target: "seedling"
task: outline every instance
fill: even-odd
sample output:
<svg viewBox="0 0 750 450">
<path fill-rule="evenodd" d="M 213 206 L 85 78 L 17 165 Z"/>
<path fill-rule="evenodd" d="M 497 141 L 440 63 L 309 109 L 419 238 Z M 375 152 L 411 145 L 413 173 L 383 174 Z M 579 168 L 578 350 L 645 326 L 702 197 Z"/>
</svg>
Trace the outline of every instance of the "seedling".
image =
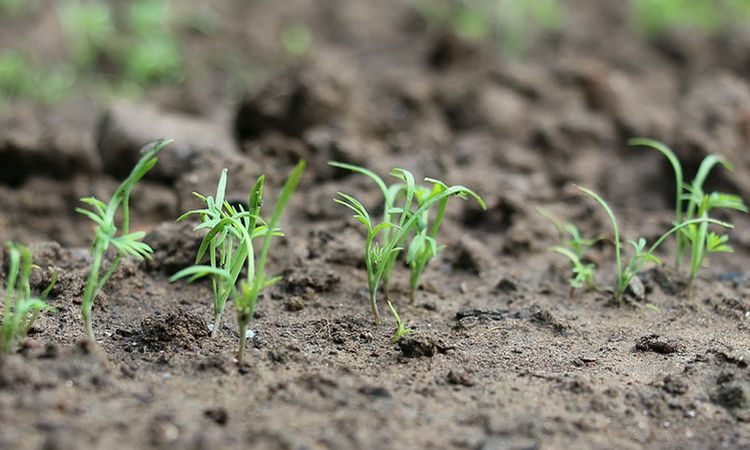
<svg viewBox="0 0 750 450">
<path fill-rule="evenodd" d="M 591 263 L 584 263 L 587 254 L 591 247 L 602 239 L 599 235 L 593 238 L 584 238 L 576 226 L 571 223 L 564 223 L 544 209 L 538 208 L 538 213 L 552 222 L 559 234 L 562 241 L 562 245 L 553 247 L 548 250 L 565 256 L 570 262 L 573 276 L 569 280 L 572 296 L 575 290 L 581 288 L 590 289 L 594 287 L 594 279 L 595 265 Z"/>
<path fill-rule="evenodd" d="M 173 140 L 160 140 L 149 145 L 146 151 L 137 163 L 130 174 L 116 190 L 107 204 L 93 197 L 85 197 L 80 200 L 92 209 L 76 208 L 76 211 L 92 220 L 96 225 L 95 238 L 91 247 L 92 260 L 83 295 L 82 304 L 82 313 L 86 334 L 93 341 L 94 336 L 91 318 L 91 313 L 94 300 L 103 287 L 118 267 L 123 257 L 130 256 L 140 260 L 148 259 L 153 251 L 146 243 L 142 242 L 145 232 L 129 232 L 129 204 L 131 192 L 139 180 L 145 176 L 158 161 L 155 155 Z M 102 273 L 105 255 L 111 244 L 116 249 L 116 255 L 106 272 Z M 121 210 L 121 220 L 119 230 L 116 224 L 116 216 Z"/>
<path fill-rule="evenodd" d="M 367 227 L 367 236 L 365 244 L 365 263 L 367 272 L 371 312 L 376 325 L 380 324 L 381 320 L 377 304 L 377 292 L 381 282 L 386 285 L 396 259 L 408 237 L 414 233 L 418 234 L 426 228 L 418 229 L 418 223 L 433 205 L 438 205 L 452 196 L 463 198 L 473 197 L 486 210 L 485 202 L 475 193 L 464 186 L 448 186 L 437 180 L 427 178 L 426 181 L 438 186 L 434 195 L 425 196 L 413 211 L 412 207 L 416 196 L 416 187 L 413 175 L 407 170 L 396 168 L 390 174 L 402 182 L 387 187 L 380 177 L 366 169 L 342 163 L 332 162 L 328 164 L 364 174 L 375 180 L 385 197 L 384 216 L 382 223 L 376 224 L 362 203 L 350 195 L 340 192 L 334 201 L 354 211 L 354 218 Z M 423 250 L 431 244 L 424 238 L 422 243 L 414 244 L 417 250 Z M 402 206 L 394 207 L 395 203 L 398 198 L 403 198 Z M 418 261 L 418 253 L 415 249 L 412 261 Z M 419 256 L 419 260 L 424 262 L 424 257 Z M 429 254 L 437 253 L 428 249 Z M 438 219 L 436 228 L 440 228 Z M 442 221 L 442 213 L 438 214 Z"/>
<path fill-rule="evenodd" d="M 558 0 L 540 0 L 528 1 L 506 0 L 412 0 L 412 6 L 431 26 L 450 30 L 463 39 L 469 41 L 480 41 L 496 37 L 503 51 L 513 56 L 524 55 L 540 32 L 558 31 L 563 25 L 565 4 Z"/>
<path fill-rule="evenodd" d="M 430 225 L 430 210 L 425 210 L 414 226 L 414 235 L 407 251 L 406 261 L 410 269 L 410 302 L 413 306 L 416 302 L 416 291 L 420 284 L 421 277 L 427 265 L 444 247 L 437 244 L 436 238 L 440 228 L 448 201 L 448 196 L 438 202 L 436 216 Z M 447 186 L 439 180 L 427 179 L 427 181 L 434 183 L 432 189 L 421 187 L 416 189 L 415 196 L 418 204 L 420 205 L 446 190 Z"/>
<path fill-rule="evenodd" d="M 300 161 L 290 174 L 282 189 L 269 221 L 265 222 L 260 216 L 263 199 L 264 176 L 259 177 L 250 192 L 247 212 L 242 206 L 234 207 L 223 198 L 226 185 L 226 170 L 222 173 L 215 198 L 195 194 L 206 202 L 206 208 L 187 212 L 179 220 L 194 214 L 200 214 L 202 221 L 195 229 L 209 229 L 201 243 L 195 264 L 178 272 L 171 277 L 170 281 L 187 278 L 191 281 L 211 275 L 214 295 L 215 321 L 212 336 L 216 335 L 227 298 L 232 295 L 237 313 L 240 339 L 238 357 L 239 365 L 243 364 L 244 353 L 248 325 L 253 316 L 259 295 L 262 290 L 280 281 L 281 277 L 266 277 L 265 264 L 273 236 L 283 236 L 277 226 L 284 210 L 300 179 L 305 167 L 305 161 Z M 256 259 L 252 239 L 263 237 L 261 250 Z M 242 268 L 246 267 L 246 279 L 241 281 L 238 290 L 236 284 Z M 207 252 L 209 256 L 210 265 L 198 264 Z"/>
<path fill-rule="evenodd" d="M 660 260 L 654 253 L 663 242 L 671 235 L 691 225 L 709 223 L 728 228 L 734 228 L 731 224 L 708 218 L 701 218 L 689 220 L 675 225 L 654 242 L 651 246 L 647 248 L 647 243 L 644 238 L 640 238 L 636 241 L 629 241 L 635 251 L 627 264 L 623 266 L 623 259 L 618 225 L 615 216 L 608 204 L 596 193 L 579 185 L 578 189 L 598 202 L 605 211 L 613 227 L 616 264 L 616 281 L 614 291 L 614 300 L 619 305 L 624 294 L 642 268 L 648 263 L 661 264 Z"/>
<path fill-rule="evenodd" d="M 287 26 L 282 29 L 280 39 L 283 47 L 288 54 L 293 57 L 301 57 L 309 53 L 309 52 L 312 47 L 314 39 L 311 30 L 303 23 L 294 23 Z"/>
<path fill-rule="evenodd" d="M 7 242 L 6 247 L 9 257 L 9 269 L 6 281 L 6 286 L 2 314 L 2 325 L 0 329 L 0 353 L 6 353 L 12 350 L 16 343 L 24 339 L 41 311 L 55 309 L 46 304 L 46 299 L 56 283 L 57 279 L 56 272 L 50 268 L 51 280 L 39 297 L 32 297 L 29 280 L 32 270 L 37 267 L 33 265 L 31 252 L 27 247 L 17 243 Z"/>
<path fill-rule="evenodd" d="M 391 236 L 394 231 L 392 229 L 394 225 L 393 218 L 397 213 L 394 207 L 399 196 L 405 191 L 406 187 L 403 183 L 395 183 L 388 187 L 382 178 L 370 170 L 354 165 L 339 162 L 331 161 L 329 165 L 359 173 L 368 177 L 373 180 L 381 191 L 384 199 L 383 208 L 383 218 L 382 223 L 387 224 L 377 231 L 381 233 L 381 238 L 384 243 L 390 241 Z M 407 237 L 405 235 L 402 242 L 397 243 L 395 249 L 382 263 L 383 267 L 382 280 L 382 287 L 386 298 L 389 298 L 389 282 L 395 261 Z M 405 219 L 404 214 L 400 219 Z M 366 256 L 366 261 L 371 258 Z M 413 192 L 410 198 L 413 199 Z M 378 256 L 373 253 L 373 257 Z"/>
<path fill-rule="evenodd" d="M 395 332 L 394 336 L 391 337 L 391 342 L 395 344 L 405 335 L 413 332 L 413 330 L 405 327 L 396 309 L 389 300 L 387 303 L 390 310 L 397 324 L 397 328 Z"/>
<path fill-rule="evenodd" d="M 549 250 L 567 257 L 571 264 L 572 276 L 568 281 L 571 288 L 571 297 L 575 290 L 581 288 L 590 289 L 594 287 L 594 280 L 595 265 L 592 263 L 584 263 L 579 255 L 575 253 L 568 248 L 559 246 L 554 246 Z"/>
<path fill-rule="evenodd" d="M 90 68 L 96 61 L 100 54 L 110 47 L 116 33 L 115 23 L 112 12 L 109 6 L 102 2 L 85 2 L 78 0 L 67 0 L 61 3 L 59 10 L 60 20 L 66 40 L 70 50 L 72 59 L 78 68 L 84 70 Z"/>
<path fill-rule="evenodd" d="M 727 169 L 732 170 L 731 164 L 716 155 L 708 155 L 701 163 L 692 184 L 684 184 L 682 167 L 677 157 L 672 150 L 660 142 L 649 139 L 638 138 L 629 140 L 630 145 L 641 145 L 657 150 L 667 158 L 674 171 L 676 190 L 675 224 L 697 218 L 708 218 L 711 210 L 717 208 L 731 209 L 748 213 L 747 207 L 739 196 L 715 192 L 707 195 L 703 192 L 703 186 L 708 176 L 715 166 L 720 165 Z M 706 254 L 733 251 L 728 244 L 728 235 L 720 235 L 714 232 L 709 232 L 707 222 L 685 228 L 676 234 L 675 266 L 678 270 L 689 247 L 691 255 L 690 262 L 689 297 L 692 298 L 692 287 L 699 271 L 703 264 Z"/>
<path fill-rule="evenodd" d="M 728 243 L 729 236 L 716 233 L 708 230 L 708 224 L 704 222 L 699 224 L 693 224 L 681 230 L 681 234 L 687 239 L 691 246 L 690 270 L 688 296 L 692 298 L 694 282 L 699 271 L 702 267 L 706 256 L 711 253 L 730 253 L 734 251 Z M 701 190 L 693 190 L 690 195 L 695 198 L 690 199 L 691 204 L 699 203 L 697 216 L 701 218 L 708 218 L 710 210 L 716 208 L 723 208 L 736 210 L 744 212 L 748 212 L 747 208 L 740 197 L 721 193 L 702 194 Z"/>
<path fill-rule="evenodd" d="M 682 28 L 693 30 L 699 30 L 711 34 L 715 34 L 725 29 L 730 25 L 738 25 L 750 19 L 750 6 L 746 0 L 722 0 L 711 2 L 704 2 L 689 0 L 632 0 L 631 5 L 636 24 L 643 32 L 649 35 L 659 35 L 671 29 Z"/>
</svg>

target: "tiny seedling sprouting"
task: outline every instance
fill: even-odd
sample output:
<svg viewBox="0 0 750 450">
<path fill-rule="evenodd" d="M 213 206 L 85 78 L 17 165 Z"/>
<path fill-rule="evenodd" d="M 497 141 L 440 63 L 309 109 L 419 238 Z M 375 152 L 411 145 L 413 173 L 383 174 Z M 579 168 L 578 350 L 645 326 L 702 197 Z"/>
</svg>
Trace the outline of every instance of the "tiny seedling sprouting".
<svg viewBox="0 0 750 450">
<path fill-rule="evenodd" d="M 394 233 L 393 227 L 395 223 L 393 218 L 396 214 L 395 204 L 400 195 L 405 191 L 406 187 L 404 183 L 395 183 L 389 186 L 385 182 L 382 178 L 370 170 L 354 165 L 333 161 L 328 164 L 335 167 L 352 171 L 366 176 L 373 180 L 381 191 L 384 199 L 383 208 L 383 216 L 382 223 L 390 225 L 385 225 L 377 231 L 381 234 L 381 238 L 383 242 L 389 242 L 392 233 Z M 382 262 L 383 268 L 381 279 L 382 287 L 385 297 L 389 299 L 389 288 L 390 278 L 395 262 L 407 236 L 404 236 L 404 241 L 398 243 L 394 251 Z M 373 253 L 372 257 L 379 257 L 379 255 Z M 402 214 L 401 219 L 406 218 Z"/>
<path fill-rule="evenodd" d="M 706 180 L 714 167 L 720 165 L 731 171 L 732 165 L 717 155 L 709 155 L 703 159 L 691 184 L 684 183 L 682 166 L 675 153 L 665 145 L 657 141 L 643 138 L 636 138 L 629 141 L 631 145 L 645 146 L 657 150 L 665 156 L 671 165 L 675 175 L 676 198 L 675 203 L 675 224 L 699 218 L 710 218 L 709 214 L 712 209 L 730 209 L 748 213 L 748 208 L 739 196 L 716 192 L 709 194 L 705 194 L 703 188 Z M 689 298 L 692 298 L 693 285 L 699 271 L 708 253 L 733 252 L 732 248 L 728 244 L 729 235 L 721 235 L 708 230 L 708 222 L 686 227 L 676 234 L 675 268 L 679 269 L 689 247 L 690 254 Z"/>
<path fill-rule="evenodd" d="M 156 154 L 173 140 L 161 140 L 150 144 L 129 175 L 116 190 L 107 204 L 93 197 L 82 198 L 81 201 L 92 209 L 76 208 L 76 211 L 91 219 L 96 225 L 95 238 L 91 247 L 92 260 L 83 295 L 82 304 L 82 313 L 86 334 L 93 341 L 94 335 L 91 318 L 93 302 L 98 294 L 109 279 L 117 269 L 123 256 L 131 256 L 141 260 L 148 258 L 153 251 L 146 243 L 142 242 L 145 232 L 129 232 L 129 204 L 131 192 L 139 180 L 145 176 L 158 161 Z M 102 273 L 105 255 L 111 244 L 116 250 L 116 255 L 106 272 Z M 116 224 L 116 214 L 121 210 L 121 220 L 119 230 Z"/>
<path fill-rule="evenodd" d="M 675 225 L 660 237 L 648 248 L 645 238 L 640 238 L 636 241 L 628 241 L 633 247 L 634 253 L 629 262 L 623 266 L 622 246 L 620 240 L 619 228 L 613 212 L 607 203 L 596 193 L 579 185 L 578 189 L 598 202 L 606 212 L 613 228 L 616 264 L 616 281 L 614 291 L 614 300 L 618 304 L 640 270 L 649 262 L 657 264 L 662 263 L 654 253 L 663 242 L 671 235 L 687 227 L 697 224 L 713 224 L 728 228 L 733 228 L 731 224 L 708 218 L 701 218 L 684 221 Z"/>
<path fill-rule="evenodd" d="M 171 277 L 170 282 L 187 277 L 191 281 L 211 275 L 214 296 L 215 322 L 212 334 L 216 334 L 220 324 L 222 313 L 228 297 L 232 295 L 237 314 L 239 330 L 239 344 L 238 361 L 242 366 L 248 325 L 254 314 L 259 294 L 264 289 L 280 281 L 281 277 L 266 277 L 265 265 L 273 236 L 283 236 L 278 226 L 281 216 L 298 184 L 305 167 L 305 161 L 300 161 L 292 171 L 284 184 L 269 221 L 265 221 L 260 217 L 263 200 L 264 176 L 259 177 L 249 194 L 248 211 L 241 206 L 234 207 L 223 198 L 226 185 L 226 170 L 222 173 L 215 198 L 196 195 L 205 201 L 206 208 L 187 212 L 183 217 L 198 213 L 203 221 L 195 229 L 208 229 L 207 233 L 200 245 L 195 264 L 178 272 Z M 256 258 L 253 243 L 254 238 L 263 238 L 262 247 Z M 241 281 L 239 289 L 235 285 L 244 266 L 246 270 L 246 279 Z M 209 256 L 210 265 L 199 264 L 207 252 Z"/>
<path fill-rule="evenodd" d="M 387 301 L 388 306 L 396 322 L 397 326 L 394 336 L 391 337 L 391 342 L 395 344 L 405 335 L 413 332 L 413 330 L 405 327 L 396 309 L 390 301 Z"/>
<path fill-rule="evenodd" d="M 562 245 L 551 247 L 549 250 L 567 257 L 571 265 L 572 276 L 569 280 L 571 297 L 575 290 L 581 288 L 590 289 L 594 287 L 595 264 L 586 262 L 586 256 L 591 247 L 601 240 L 602 238 L 598 236 L 591 238 L 584 238 L 576 226 L 570 223 L 564 223 L 547 211 L 540 208 L 538 210 L 539 214 L 551 221 L 560 235 L 562 241 Z"/>
<path fill-rule="evenodd" d="M 38 298 L 32 296 L 29 279 L 33 269 L 37 267 L 33 264 L 31 252 L 26 246 L 17 243 L 7 242 L 6 247 L 9 258 L 8 271 L 2 313 L 2 325 L 0 329 L 0 353 L 6 353 L 12 350 L 16 343 L 24 339 L 41 311 L 55 309 L 46 304 L 46 299 L 56 284 L 57 278 L 56 272 L 50 268 L 51 281 Z"/>
<path fill-rule="evenodd" d="M 570 293 L 571 297 L 573 295 L 576 289 L 584 288 L 585 289 L 593 289 L 595 280 L 594 274 L 595 272 L 595 265 L 592 263 L 584 263 L 579 255 L 575 253 L 568 248 L 559 246 L 554 246 L 549 250 L 567 257 L 571 265 L 572 276 L 569 278 L 568 282 L 571 288 Z"/>
<path fill-rule="evenodd" d="M 693 287 L 699 271 L 703 266 L 706 256 L 711 253 L 731 253 L 734 249 L 728 244 L 729 236 L 725 234 L 719 234 L 708 229 L 708 223 L 704 222 L 690 225 L 679 231 L 686 238 L 691 247 L 690 270 L 688 290 L 688 298 L 692 300 Z M 699 190 L 695 190 L 688 194 L 694 197 L 689 203 L 698 204 L 697 217 L 705 219 L 709 218 L 709 212 L 715 208 L 722 208 L 748 212 L 747 208 L 739 196 L 718 193 L 704 194 Z"/>
<path fill-rule="evenodd" d="M 425 180 L 437 186 L 430 195 L 423 196 L 422 200 L 417 200 L 417 206 L 412 209 L 415 202 L 417 188 L 412 174 L 404 169 L 394 168 L 390 174 L 402 182 L 389 187 L 379 177 L 366 169 L 346 164 L 332 162 L 331 165 L 364 174 L 375 180 L 385 197 L 384 217 L 382 222 L 376 224 L 362 203 L 352 196 L 340 192 L 334 201 L 354 211 L 354 218 L 367 227 L 367 235 L 365 245 L 365 264 L 367 273 L 371 312 L 376 325 L 380 324 L 381 320 L 377 304 L 377 292 L 381 282 L 386 284 L 396 259 L 407 239 L 414 233 L 418 234 L 429 228 L 425 225 L 419 230 L 418 224 L 420 220 L 424 222 L 425 213 L 434 205 L 438 205 L 438 217 L 433 224 L 434 233 L 437 234 L 444 209 L 440 205 L 453 195 L 465 199 L 472 196 L 485 210 L 487 206 L 478 195 L 466 187 L 457 185 L 448 187 L 440 181 L 429 178 Z M 432 249 L 427 237 L 431 237 L 434 244 L 434 236 L 423 234 L 421 241 L 415 244 L 411 260 L 422 265 L 418 272 L 420 274 L 429 259 L 437 252 L 437 248 Z M 403 201 L 400 207 L 395 207 L 395 202 L 402 197 Z"/>
</svg>

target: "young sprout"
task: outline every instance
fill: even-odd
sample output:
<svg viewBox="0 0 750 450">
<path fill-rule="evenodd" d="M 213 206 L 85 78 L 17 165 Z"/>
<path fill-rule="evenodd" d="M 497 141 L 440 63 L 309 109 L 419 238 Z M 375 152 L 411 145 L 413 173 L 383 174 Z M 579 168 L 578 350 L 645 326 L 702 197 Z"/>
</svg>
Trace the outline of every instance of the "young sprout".
<svg viewBox="0 0 750 450">
<path fill-rule="evenodd" d="M 554 246 L 549 250 L 567 257 L 571 264 L 572 276 L 568 281 L 571 288 L 570 295 L 572 296 L 576 289 L 584 288 L 586 289 L 590 289 L 594 287 L 594 279 L 595 265 L 592 263 L 584 263 L 579 255 L 572 251 L 568 248 L 559 246 Z"/>
<path fill-rule="evenodd" d="M 91 313 L 94 300 L 103 287 L 118 267 L 123 256 L 131 256 L 141 260 L 148 258 L 153 251 L 146 243 L 142 242 L 145 232 L 129 232 L 129 203 L 131 192 L 139 180 L 144 177 L 158 161 L 155 155 L 173 140 L 160 140 L 149 145 L 146 151 L 137 163 L 130 174 L 117 189 L 107 204 L 93 197 L 82 198 L 81 201 L 92 209 L 76 208 L 76 211 L 91 219 L 96 225 L 95 237 L 91 249 L 92 260 L 83 295 L 82 304 L 82 314 L 87 336 L 93 341 L 94 336 L 91 318 Z M 104 257 L 111 244 L 116 250 L 116 255 L 106 272 L 102 275 Z M 119 210 L 122 215 L 119 230 L 116 224 L 116 216 Z"/>
<path fill-rule="evenodd" d="M 440 218 L 437 222 L 436 234 L 442 215 L 439 204 L 452 196 L 463 198 L 473 197 L 486 210 L 485 202 L 475 193 L 464 186 L 447 186 L 436 180 L 428 178 L 427 181 L 439 186 L 434 195 L 424 196 L 422 201 L 413 209 L 412 208 L 416 195 L 416 186 L 413 175 L 406 170 L 397 168 L 392 170 L 391 175 L 404 182 L 387 188 L 380 178 L 365 169 L 339 163 L 329 163 L 334 166 L 345 168 L 368 175 L 375 180 L 386 197 L 383 222 L 376 224 L 362 203 L 350 195 L 339 192 L 339 197 L 333 200 L 355 212 L 354 218 L 367 227 L 367 235 L 365 245 L 365 263 L 367 272 L 371 312 L 377 326 L 381 323 L 377 302 L 377 291 L 381 282 L 386 283 L 398 255 L 403 248 L 404 243 L 412 233 L 419 233 L 418 224 L 420 220 L 424 221 L 424 215 L 433 205 L 438 205 Z M 429 258 L 417 255 L 416 249 L 412 260 L 425 265 Z M 400 207 L 393 206 L 398 198 L 404 198 Z M 422 245 L 414 245 L 418 250 Z M 429 249 L 429 254 L 434 253 Z"/>
<path fill-rule="evenodd" d="M 405 335 L 413 332 L 413 330 L 405 327 L 396 309 L 390 301 L 387 301 L 388 306 L 396 322 L 397 326 L 394 336 L 391 337 L 391 342 L 395 344 Z"/>
<path fill-rule="evenodd" d="M 263 200 L 264 176 L 259 177 L 250 192 L 247 212 L 242 206 L 235 208 L 223 199 L 226 182 L 226 170 L 222 173 L 216 198 L 204 197 L 207 207 L 201 210 L 190 211 L 184 215 L 201 214 L 202 222 L 196 229 L 209 229 L 200 246 L 195 265 L 182 270 L 171 276 L 170 281 L 188 277 L 190 281 L 207 276 L 211 276 L 214 295 L 215 323 L 212 333 L 216 334 L 227 298 L 232 295 L 237 315 L 240 339 L 238 357 L 239 364 L 243 366 L 247 327 L 254 314 L 259 294 L 264 289 L 280 281 L 281 277 L 266 277 L 265 265 L 273 236 L 283 236 L 278 227 L 281 216 L 298 184 L 305 167 L 305 161 L 300 161 L 292 171 L 284 184 L 269 221 L 265 221 L 260 217 Z M 254 238 L 263 238 L 262 246 L 256 260 L 253 244 Z M 246 270 L 246 278 L 240 281 L 239 290 L 235 287 L 243 266 Z M 208 250 L 210 265 L 198 264 Z"/>
<path fill-rule="evenodd" d="M 539 214 L 551 221 L 558 231 L 562 240 L 562 245 L 550 248 L 549 250 L 567 257 L 570 262 L 573 276 L 568 280 L 571 287 L 570 295 L 572 296 L 575 290 L 581 288 L 591 289 L 594 285 L 594 279 L 595 265 L 590 263 L 583 263 L 590 248 L 602 239 L 599 235 L 593 238 L 584 238 L 576 226 L 570 223 L 563 224 L 560 220 L 544 209 L 538 208 Z"/>
<path fill-rule="evenodd" d="M 223 169 L 216 190 L 215 196 L 204 196 L 194 191 L 193 195 L 205 203 L 205 208 L 189 211 L 180 216 L 176 222 L 182 221 L 192 215 L 198 215 L 201 221 L 194 230 L 209 230 L 200 244 L 195 260 L 195 265 L 174 275 L 172 281 L 185 276 L 199 273 L 203 276 L 210 275 L 213 295 L 214 319 L 211 334 L 212 339 L 218 335 L 226 302 L 234 290 L 236 282 L 248 256 L 247 246 L 242 242 L 243 232 L 235 230 L 231 219 L 239 212 L 225 200 L 225 194 L 227 182 L 227 170 Z M 249 233 L 254 233 L 260 206 L 257 202 L 262 196 L 264 176 L 260 176 L 250 193 L 246 221 L 248 226 L 244 228 Z M 207 253 L 209 257 L 210 270 L 204 274 L 206 266 L 199 265 Z M 224 270 L 228 271 L 230 278 L 225 277 Z"/>
<path fill-rule="evenodd" d="M 6 280 L 6 286 L 2 314 L 2 325 L 0 329 L 0 354 L 10 352 L 15 344 L 25 338 L 28 332 L 37 318 L 39 312 L 55 309 L 46 304 L 46 299 L 56 283 L 57 279 L 56 272 L 50 268 L 51 280 L 39 297 L 32 297 L 29 280 L 32 270 L 37 267 L 33 265 L 31 252 L 27 247 L 17 243 L 7 242 L 6 247 L 9 257 L 9 268 Z"/>
<path fill-rule="evenodd" d="M 679 231 L 687 240 L 691 246 L 690 270 L 688 296 L 692 300 L 693 285 L 699 271 L 702 267 L 706 256 L 711 253 L 730 253 L 734 251 L 728 243 L 729 235 L 721 234 L 708 230 L 708 223 L 693 224 Z M 704 194 L 699 190 L 693 190 L 689 195 L 693 198 L 689 202 L 699 204 L 696 215 L 701 218 L 708 219 L 710 210 L 716 208 L 731 209 L 748 213 L 748 208 L 739 196 L 719 193 Z"/>
<path fill-rule="evenodd" d="M 747 208 L 740 197 L 734 195 L 719 193 L 704 194 L 703 187 L 708 176 L 716 165 L 720 165 L 729 170 L 733 169 L 730 163 L 715 155 L 709 155 L 703 159 L 691 184 L 684 183 L 682 167 L 677 157 L 671 149 L 659 142 L 651 139 L 638 138 L 629 140 L 630 145 L 644 146 L 657 150 L 667 158 L 673 169 L 675 176 L 676 193 L 675 224 L 698 218 L 709 218 L 709 212 L 716 208 L 732 209 L 744 212 L 749 212 Z M 699 270 L 702 266 L 706 253 L 729 252 L 733 251 L 727 244 L 729 236 L 708 232 L 708 223 L 704 223 L 686 228 L 676 235 L 676 245 L 675 266 L 678 270 L 689 247 L 691 255 L 690 261 L 689 296 L 692 299 L 692 286 Z"/>
<path fill-rule="evenodd" d="M 381 191 L 384 199 L 382 223 L 391 224 L 385 226 L 380 230 L 382 242 L 388 242 L 393 232 L 393 216 L 397 214 L 394 207 L 398 197 L 405 191 L 406 187 L 403 183 L 395 183 L 388 187 L 382 178 L 370 170 L 354 165 L 334 161 L 330 161 L 328 164 L 334 167 L 352 171 L 366 176 L 373 180 Z M 399 242 L 395 249 L 383 263 L 384 267 L 382 277 L 382 287 L 385 297 L 389 299 L 389 286 L 390 278 L 395 262 L 404 242 Z M 370 258 L 366 257 L 366 261 Z"/>
<path fill-rule="evenodd" d="M 616 264 L 616 280 L 614 292 L 614 300 L 619 305 L 624 294 L 644 265 L 650 262 L 657 264 L 662 263 L 654 253 L 659 246 L 671 235 L 685 228 L 695 224 L 709 223 L 728 228 L 734 228 L 731 224 L 708 218 L 703 218 L 688 220 L 675 225 L 660 237 L 648 248 L 645 238 L 640 238 L 636 241 L 628 241 L 633 247 L 634 253 L 629 262 L 623 266 L 623 261 L 619 229 L 615 216 L 608 204 L 596 193 L 586 188 L 578 186 L 578 189 L 598 202 L 605 211 L 613 227 Z"/>
</svg>

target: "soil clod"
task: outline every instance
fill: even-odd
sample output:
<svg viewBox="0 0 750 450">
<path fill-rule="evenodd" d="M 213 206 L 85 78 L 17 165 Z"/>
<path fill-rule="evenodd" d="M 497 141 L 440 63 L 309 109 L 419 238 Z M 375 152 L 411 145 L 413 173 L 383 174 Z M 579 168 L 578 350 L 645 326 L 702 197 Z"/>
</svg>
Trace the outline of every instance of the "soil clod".
<svg viewBox="0 0 750 450">
<path fill-rule="evenodd" d="M 682 351 L 684 349 L 684 345 L 679 341 L 675 339 L 662 336 L 655 334 L 651 334 L 643 336 L 637 340 L 635 347 L 636 350 L 647 352 L 653 352 L 661 354 L 670 354 Z"/>
</svg>

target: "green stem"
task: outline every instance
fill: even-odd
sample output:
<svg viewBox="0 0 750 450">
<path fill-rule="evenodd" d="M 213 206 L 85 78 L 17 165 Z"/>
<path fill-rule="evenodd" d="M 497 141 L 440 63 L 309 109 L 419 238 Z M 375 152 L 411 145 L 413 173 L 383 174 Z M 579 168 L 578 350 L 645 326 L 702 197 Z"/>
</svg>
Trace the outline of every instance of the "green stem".
<svg viewBox="0 0 750 450">
<path fill-rule="evenodd" d="M 371 312 L 376 326 L 379 326 L 382 322 L 378 309 L 377 302 L 377 285 L 374 289 L 370 289 L 370 298 Z"/>
<path fill-rule="evenodd" d="M 100 287 L 100 283 L 98 282 L 103 256 L 106 250 L 105 244 L 98 238 L 93 250 L 93 258 L 83 295 L 82 306 L 82 313 L 86 334 L 89 339 L 95 340 L 91 318 L 93 301 L 96 294 Z"/>
</svg>

